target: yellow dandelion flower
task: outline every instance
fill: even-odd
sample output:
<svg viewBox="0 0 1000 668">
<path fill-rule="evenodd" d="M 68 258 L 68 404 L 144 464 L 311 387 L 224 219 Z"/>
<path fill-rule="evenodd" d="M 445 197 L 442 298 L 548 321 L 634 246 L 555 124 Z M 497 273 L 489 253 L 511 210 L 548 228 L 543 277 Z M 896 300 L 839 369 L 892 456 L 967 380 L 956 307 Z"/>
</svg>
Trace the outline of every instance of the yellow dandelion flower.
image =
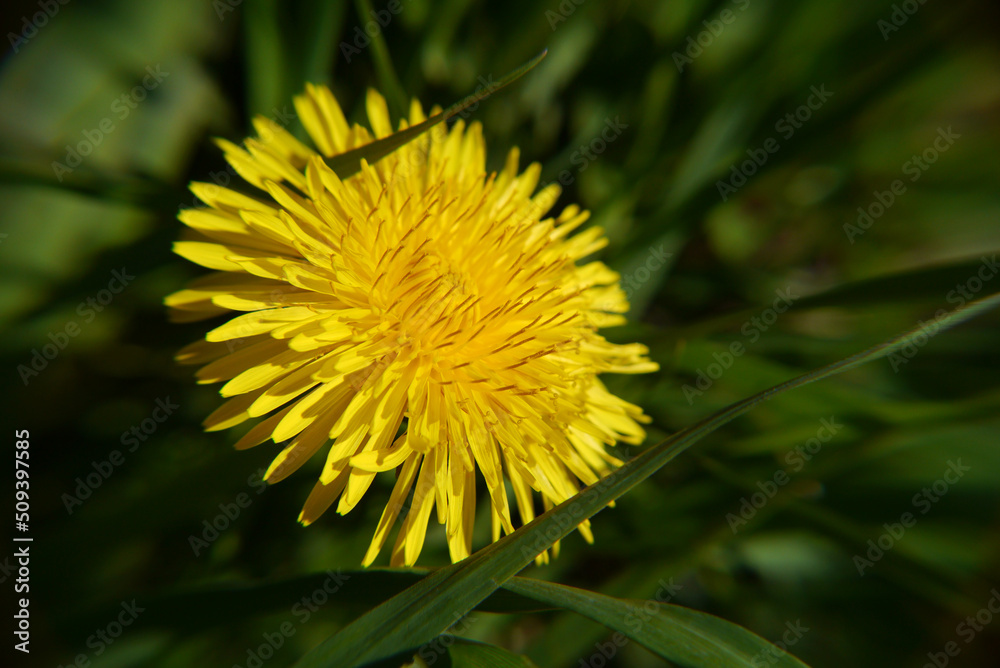
<svg viewBox="0 0 1000 668">
<path fill-rule="evenodd" d="M 329 443 L 324 465 L 298 519 L 308 526 L 337 501 L 337 513 L 346 514 L 359 503 L 378 473 L 397 469 L 395 483 L 363 564 L 374 562 L 402 510 L 407 510 L 391 556 L 392 565 L 414 565 L 421 551 L 431 512 L 436 507 L 453 562 L 470 555 L 476 505 L 476 468 L 486 480 L 495 539 L 514 530 L 505 483 L 509 482 L 522 523 L 534 519 L 536 491 L 549 509 L 621 464 L 604 449 L 618 441 L 638 444 L 644 438 L 642 409 L 609 393 L 597 375 L 656 371 L 643 345 L 611 345 L 596 330 L 623 322 L 627 304 L 616 273 L 600 262 L 575 263 L 606 245 L 600 228 L 570 234 L 589 218 L 576 206 L 568 206 L 555 218 L 541 218 L 556 201 L 560 189 L 552 184 L 535 193 L 541 167 L 535 163 L 519 174 L 516 147 L 499 173 L 485 173 L 485 144 L 479 123 L 442 125 L 343 180 L 323 160 L 393 133 L 384 97 L 370 90 L 365 101 L 371 130 L 348 123 L 329 88 L 309 85 L 294 105 L 317 151 L 266 119 L 255 120 L 258 135 L 241 146 L 218 141 L 234 170 L 260 192 L 251 195 L 201 182 L 190 187 L 208 207 L 184 210 L 179 217 L 192 231 L 174 247 L 179 255 L 215 271 L 166 299 L 175 320 L 190 321 L 242 311 L 178 354 L 180 362 L 205 365 L 196 373 L 200 383 L 225 382 L 220 394 L 230 398 L 204 422 L 211 432 L 263 417 L 235 446 L 242 450 L 270 440 L 285 444 L 265 475 L 271 484 L 285 478 Z M 402 129 L 426 119 L 414 100 Z M 587 522 L 577 528 L 589 542 L 593 540 Z"/>
</svg>

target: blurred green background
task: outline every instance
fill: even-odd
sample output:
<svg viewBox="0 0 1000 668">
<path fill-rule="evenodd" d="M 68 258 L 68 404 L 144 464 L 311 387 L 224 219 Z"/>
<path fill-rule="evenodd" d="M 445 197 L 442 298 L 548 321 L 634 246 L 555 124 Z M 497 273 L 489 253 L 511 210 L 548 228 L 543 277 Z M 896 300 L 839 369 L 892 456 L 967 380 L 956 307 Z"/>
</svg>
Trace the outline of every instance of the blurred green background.
<svg viewBox="0 0 1000 668">
<path fill-rule="evenodd" d="M 32 654 L 15 665 L 69 665 L 80 656 L 98 666 L 244 666 L 264 636 L 290 620 L 295 631 L 265 664 L 285 666 L 388 594 L 373 586 L 346 590 L 303 619 L 292 606 L 316 588 L 295 578 L 358 567 L 393 481 L 388 474 L 349 517 L 328 514 L 307 530 L 294 522 L 314 479 L 309 470 L 266 490 L 257 477 L 278 449 L 272 445 L 235 453 L 236 433 L 203 434 L 199 422 L 219 404 L 216 387 L 201 387 L 171 357 L 207 327 L 167 324 L 162 298 L 202 271 L 170 253 L 190 179 L 227 183 L 233 177 L 210 138 L 242 139 L 259 113 L 301 134 L 290 100 L 308 80 L 330 84 L 348 115 L 361 120 L 365 88 L 379 87 L 398 109 L 409 95 L 446 106 L 549 48 L 537 70 L 477 108 L 495 169 L 513 144 L 544 166 L 542 179 L 566 184 L 557 208 L 579 201 L 611 240 L 598 257 L 623 274 L 632 302 L 631 323 L 606 335 L 648 344 L 663 370 L 643 377 L 608 377 L 608 386 L 652 415 L 649 443 L 760 389 L 873 344 L 972 297 L 1000 291 L 994 257 L 1000 245 L 1000 7 L 991 2 L 562 0 L 497 2 L 400 0 L 393 4 L 262 0 L 7 2 L 1 11 L 8 48 L 0 75 L 0 347 L 5 424 L 31 432 Z M 621 597 L 650 598 L 666 583 L 678 585 L 673 600 L 746 626 L 815 666 L 851 666 L 994 665 L 1000 648 L 1000 622 L 962 622 L 989 604 L 1000 581 L 1000 382 L 996 314 L 935 337 L 919 348 L 776 399 L 706 440 L 594 519 L 595 546 L 571 536 L 557 561 L 522 573 Z M 521 615 L 476 614 L 461 634 L 525 654 L 540 667 L 663 665 L 634 642 L 601 661 L 610 632 L 569 612 Z M 133 598 L 144 609 L 111 645 L 95 638 Z M 206 547 L 192 547 L 192 538 L 239 500 L 249 500 Z M 434 523 L 421 564 L 447 563 L 443 529 Z M 898 538 L 884 535 L 909 511 L 917 521 Z M 7 557 L 1 573 L 6 599 L 14 573 Z M 228 599 L 187 595 L 226 586 Z M 487 540 L 488 521 L 479 518 L 475 546 Z M 968 470 L 941 483 L 958 459 Z"/>
</svg>

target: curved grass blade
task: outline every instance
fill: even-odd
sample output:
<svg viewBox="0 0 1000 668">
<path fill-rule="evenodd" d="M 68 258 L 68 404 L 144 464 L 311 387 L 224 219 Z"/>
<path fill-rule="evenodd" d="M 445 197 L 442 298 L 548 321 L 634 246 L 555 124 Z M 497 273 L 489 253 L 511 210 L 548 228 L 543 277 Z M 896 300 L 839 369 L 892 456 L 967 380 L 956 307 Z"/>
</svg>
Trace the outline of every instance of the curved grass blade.
<svg viewBox="0 0 1000 668">
<path fill-rule="evenodd" d="M 550 605 L 576 612 L 618 632 L 678 666 L 696 668 L 703 666 L 725 666 L 735 668 L 755 668 L 763 663 L 778 668 L 805 668 L 806 664 L 742 627 L 717 617 L 677 605 L 660 603 L 652 614 L 646 614 L 646 606 L 651 602 L 620 599 L 585 590 L 527 578 L 513 578 L 503 585 L 508 590 Z M 615 646 L 623 645 L 616 639 Z"/>
<path fill-rule="evenodd" d="M 577 526 L 650 476 L 699 440 L 765 401 L 782 393 L 843 372 L 888 355 L 911 343 L 919 336 L 927 336 L 922 325 L 882 344 L 775 386 L 736 403 L 677 433 L 629 461 L 606 477 L 522 527 L 457 564 L 439 569 L 428 577 L 359 618 L 306 654 L 297 665 L 304 667 L 333 666 L 347 668 L 392 655 L 402 648 L 418 646 L 437 636 L 504 584 L 554 543 L 569 534 Z M 938 332 L 966 321 L 1000 305 L 999 293 L 951 312 L 937 320 Z"/>
<path fill-rule="evenodd" d="M 504 76 L 494 84 L 473 93 L 439 113 L 418 124 L 396 132 L 386 137 L 326 159 L 327 163 L 342 180 L 359 172 L 362 158 L 371 164 L 388 155 L 407 143 L 415 139 L 435 126 L 457 115 L 515 81 L 535 67 L 547 54 L 547 49 L 518 68 Z"/>
<path fill-rule="evenodd" d="M 378 30 L 370 37 L 374 64 L 377 75 L 387 99 L 391 111 L 400 114 L 405 113 L 407 106 L 407 100 L 405 91 L 393 65 L 384 35 L 384 30 Z M 355 0 L 355 6 L 359 21 L 366 22 L 371 16 L 375 16 L 370 0 Z"/>
<path fill-rule="evenodd" d="M 517 654 L 496 646 L 453 636 L 442 636 L 441 640 L 453 642 L 448 651 L 451 659 L 451 668 L 538 668 L 535 664 L 525 656 Z M 428 665 L 432 665 L 431 661 L 427 661 Z"/>
</svg>

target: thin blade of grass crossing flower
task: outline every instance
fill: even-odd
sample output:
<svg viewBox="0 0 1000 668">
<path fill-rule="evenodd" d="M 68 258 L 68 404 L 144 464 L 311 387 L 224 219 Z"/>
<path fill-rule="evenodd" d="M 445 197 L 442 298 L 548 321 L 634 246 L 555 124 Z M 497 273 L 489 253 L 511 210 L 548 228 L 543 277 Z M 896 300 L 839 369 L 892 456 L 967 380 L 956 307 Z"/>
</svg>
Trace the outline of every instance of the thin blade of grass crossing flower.
<svg viewBox="0 0 1000 668">
<path fill-rule="evenodd" d="M 807 665 L 787 653 L 779 650 L 768 641 L 735 624 L 714 616 L 673 604 L 657 603 L 656 610 L 649 612 L 647 605 L 650 601 L 618 599 L 593 592 L 548 582 L 525 578 L 513 578 L 503 585 L 508 590 L 550 605 L 576 612 L 620 633 L 674 664 L 683 667 L 719 666 L 755 668 L 763 656 L 774 668 L 803 668 Z"/>
<path fill-rule="evenodd" d="M 458 563 L 438 570 L 417 584 L 382 604 L 342 629 L 305 655 L 297 665 L 303 668 L 324 666 L 353 667 L 394 654 L 407 647 L 417 647 L 440 634 L 492 593 L 534 560 L 536 556 L 567 535 L 579 524 L 646 479 L 699 440 L 765 401 L 785 392 L 843 372 L 891 354 L 925 334 L 923 324 L 899 336 L 849 357 L 777 385 L 738 402 L 679 432 L 634 458 L 604 478 L 515 531 Z M 999 293 L 951 312 L 937 320 L 940 332 L 1000 306 Z"/>
<path fill-rule="evenodd" d="M 363 159 L 372 164 L 428 131 L 440 123 L 446 121 L 515 81 L 535 67 L 547 54 L 546 50 L 503 77 L 493 85 L 473 93 L 439 113 L 422 122 L 360 147 L 339 154 L 325 160 L 328 165 L 342 180 L 358 172 Z"/>
</svg>

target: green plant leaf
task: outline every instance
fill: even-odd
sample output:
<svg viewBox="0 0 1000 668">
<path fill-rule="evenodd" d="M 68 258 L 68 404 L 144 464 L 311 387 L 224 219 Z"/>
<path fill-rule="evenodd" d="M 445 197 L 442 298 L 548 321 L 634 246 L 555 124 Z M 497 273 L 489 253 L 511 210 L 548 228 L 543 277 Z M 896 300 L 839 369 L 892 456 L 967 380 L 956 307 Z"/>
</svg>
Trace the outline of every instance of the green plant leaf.
<svg viewBox="0 0 1000 668">
<path fill-rule="evenodd" d="M 370 37 L 373 59 L 377 76 L 385 95 L 391 112 L 398 114 L 405 113 L 407 106 L 406 94 L 393 65 L 385 39 L 383 30 L 378 30 Z M 369 0 L 355 0 L 356 12 L 361 23 L 366 23 L 375 13 Z"/>
<path fill-rule="evenodd" d="M 289 44 L 282 33 L 280 20 L 282 12 L 279 3 L 274 0 L 257 0 L 246 3 L 244 10 L 245 50 L 247 62 L 246 77 L 248 108 L 251 117 L 257 114 L 265 114 L 289 98 L 287 88 L 293 79 L 290 75 Z"/>
<path fill-rule="evenodd" d="M 717 617 L 673 604 L 657 603 L 657 609 L 650 614 L 647 607 L 651 601 L 624 600 L 576 588 L 528 578 L 513 578 L 504 585 L 506 589 L 548 604 L 576 612 L 619 632 L 679 666 L 695 668 L 703 666 L 754 667 L 764 661 L 777 668 L 802 668 L 806 664 L 742 627 Z M 614 647 L 624 646 L 619 636 L 615 635 Z"/>
<path fill-rule="evenodd" d="M 457 115 L 515 81 L 535 67 L 547 54 L 546 50 L 518 68 L 504 76 L 493 85 L 475 92 L 441 112 L 418 124 L 396 132 L 386 137 L 326 159 L 326 162 L 342 180 L 360 171 L 361 161 L 365 160 L 370 164 L 377 161 L 418 137 L 435 126 Z"/>
<path fill-rule="evenodd" d="M 785 392 L 848 370 L 888 355 L 911 343 L 918 337 L 927 337 L 922 325 L 899 336 L 842 360 L 777 385 L 736 403 L 679 432 L 634 458 L 604 478 L 515 531 L 457 564 L 439 569 L 416 585 L 402 592 L 353 622 L 306 654 L 298 664 L 302 667 L 334 666 L 347 668 L 389 656 L 404 648 L 418 646 L 437 636 L 505 583 L 550 546 L 570 533 L 577 526 L 640 483 L 699 440 L 765 401 Z M 1000 306 L 999 293 L 951 312 L 937 320 L 939 332 Z"/>
<path fill-rule="evenodd" d="M 526 657 L 509 651 L 496 646 L 452 636 L 442 636 L 442 639 L 447 639 L 453 643 L 449 649 L 452 668 L 538 668 Z"/>
</svg>

